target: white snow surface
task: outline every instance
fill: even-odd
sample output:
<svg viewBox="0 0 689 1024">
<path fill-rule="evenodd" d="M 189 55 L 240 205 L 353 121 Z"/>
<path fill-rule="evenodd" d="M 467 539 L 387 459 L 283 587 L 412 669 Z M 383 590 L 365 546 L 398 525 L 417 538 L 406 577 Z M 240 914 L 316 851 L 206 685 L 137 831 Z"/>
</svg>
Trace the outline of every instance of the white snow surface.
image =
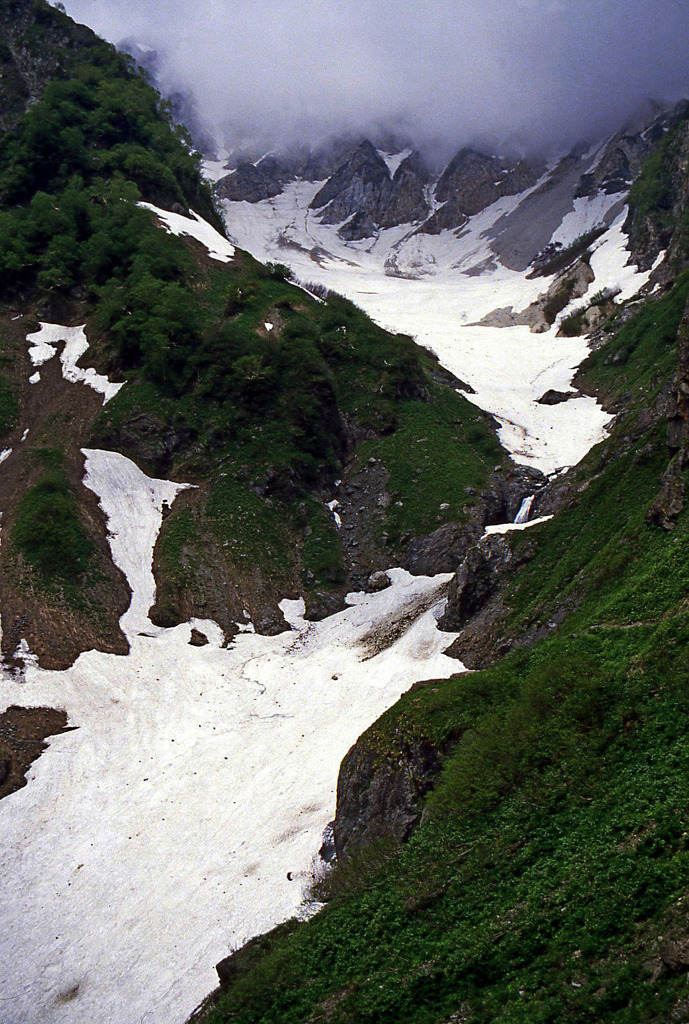
<svg viewBox="0 0 689 1024">
<path fill-rule="evenodd" d="M 234 256 L 235 249 L 233 245 L 218 232 L 215 228 L 193 211 L 191 218 L 159 208 L 150 203 L 140 202 L 136 204 L 153 212 L 169 232 L 175 235 L 192 237 L 201 243 L 207 250 L 210 257 L 220 262 L 230 262 Z"/>
<path fill-rule="evenodd" d="M 349 297 L 386 329 L 411 335 L 435 352 L 443 365 L 476 391 L 466 397 L 498 419 L 500 439 L 515 461 L 550 474 L 577 463 L 605 434 L 611 418 L 592 397 L 581 396 L 551 407 L 537 402 L 547 389 L 570 391 L 575 372 L 589 351 L 585 338 L 557 338 L 557 324 L 548 332 L 534 335 L 526 325 L 498 328 L 475 325 L 490 311 L 505 306 L 520 311 L 545 292 L 552 278 L 532 278 L 499 265 L 486 234 L 501 216 L 514 210 L 533 189 L 518 196 L 503 197 L 458 231 L 445 231 L 436 236 L 414 234 L 411 224 L 380 231 L 376 237 L 349 244 L 338 238 L 336 226 L 321 224 L 308 205 L 321 184 L 296 181 L 275 198 L 255 204 L 225 201 L 222 205 L 230 238 L 261 260 L 288 263 L 302 283 L 319 283 Z M 622 289 L 620 300 L 635 294 L 650 277 L 628 264 L 627 239 L 621 228 L 627 213 L 623 210 L 600 240 L 591 260 L 596 278 L 590 294 L 606 287 Z M 577 203 L 575 211 L 563 220 L 559 233 L 563 239 L 580 234 L 590 222 L 597 223 L 612 205 L 611 196 Z"/>
<path fill-rule="evenodd" d="M 393 177 L 401 164 L 413 152 L 410 147 L 396 153 L 390 154 L 379 150 L 378 153 L 385 162 L 388 168 L 391 177 Z"/>
<path fill-rule="evenodd" d="M 490 525 L 486 526 L 483 537 L 496 534 L 505 534 L 509 532 L 520 532 L 524 530 L 551 520 L 554 515 L 546 515 L 529 521 Z"/>
<path fill-rule="evenodd" d="M 0 464 L 6 460 L 11 454 L 13 449 L 11 448 L 0 451 Z"/>
<path fill-rule="evenodd" d="M 96 494 L 107 519 L 110 546 L 114 563 L 125 575 L 132 591 L 132 602 L 120 621 L 123 631 L 130 641 L 141 630 L 155 630 L 148 617 L 148 612 L 155 599 L 155 582 L 152 570 L 153 549 L 161 526 L 163 504 L 171 506 L 178 493 L 191 485 L 149 478 L 130 460 L 118 453 L 93 449 L 82 449 L 86 459 L 85 485 Z"/>
<path fill-rule="evenodd" d="M 627 207 L 625 207 L 595 248 L 590 261 L 591 268 L 595 275 L 595 282 L 592 288 L 597 291 L 605 288 L 620 289 L 614 300 L 618 303 L 629 299 L 636 295 L 640 288 L 647 283 L 657 262 L 651 270 L 642 272 L 630 262 L 630 254 L 627 247 L 627 238 L 622 229 L 627 216 Z"/>
<path fill-rule="evenodd" d="M 574 210 L 565 216 L 560 226 L 553 236 L 553 242 L 559 242 L 564 246 L 569 245 L 582 235 L 603 223 L 606 214 L 622 201 L 619 193 L 611 194 L 601 192 L 589 197 L 574 198 Z"/>
<path fill-rule="evenodd" d="M 327 506 L 330 510 L 334 518 L 337 528 L 341 528 L 342 523 L 340 514 L 337 512 L 337 508 L 341 505 L 338 499 L 334 499 L 327 503 Z"/>
<path fill-rule="evenodd" d="M 449 676 L 463 667 L 442 653 L 457 635 L 437 632 L 448 575 L 414 578 L 401 569 L 387 570 L 393 585 L 378 594 L 349 594 L 347 609 L 316 624 L 303 620 L 303 601 L 281 603 L 293 630 L 271 638 L 244 631 L 225 649 L 218 625 L 199 619 L 168 630 L 152 626 L 145 613 L 153 595 L 150 566 L 163 500 L 171 501 L 182 485 L 149 479 L 122 455 L 87 449 L 87 482 L 106 510 L 114 560 L 126 572 L 134 597 L 121 621 L 131 645 L 128 657 L 87 651 L 66 672 L 40 670 L 23 641 L 24 676 L 0 679 L 0 709 L 11 705 L 64 707 L 75 730 L 56 737 L 30 770 L 27 786 L 0 802 L 0 949 L 0 1020 L 5 1024 L 181 1024 L 217 982 L 213 965 L 235 945 L 300 911 L 305 882 L 324 827 L 333 816 L 338 765 L 354 740 L 416 680 Z M 411 614 L 413 625 L 387 649 L 382 633 Z M 206 634 L 210 644 L 200 648 L 188 644 L 192 625 Z"/>
<path fill-rule="evenodd" d="M 104 396 L 104 405 L 123 388 L 123 383 L 113 383 L 105 376 L 97 373 L 92 367 L 81 368 L 77 364 L 82 355 L 86 352 L 89 346 L 84 326 L 72 327 L 57 324 L 41 322 L 39 331 L 27 335 L 27 339 L 30 343 L 29 354 L 33 366 L 40 366 L 55 356 L 59 343 L 65 343 L 60 357 L 64 379 L 76 383 L 84 383 Z M 30 379 L 31 384 L 40 381 L 40 374 L 34 374 Z"/>
</svg>

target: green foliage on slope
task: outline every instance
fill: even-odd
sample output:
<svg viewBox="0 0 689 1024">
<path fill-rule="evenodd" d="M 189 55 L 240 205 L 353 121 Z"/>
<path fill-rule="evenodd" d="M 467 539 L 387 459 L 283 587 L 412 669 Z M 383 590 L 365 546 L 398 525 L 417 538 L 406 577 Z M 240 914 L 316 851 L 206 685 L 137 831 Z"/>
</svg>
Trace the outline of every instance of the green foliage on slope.
<svg viewBox="0 0 689 1024">
<path fill-rule="evenodd" d="M 686 191 L 686 157 L 689 120 L 685 111 L 684 116 L 672 130 L 668 132 L 652 155 L 646 162 L 629 193 L 629 214 L 626 227 L 635 243 L 643 245 L 655 238 L 661 247 L 666 247 L 671 241 L 674 257 L 685 265 L 689 250 L 689 208 Z"/>
<path fill-rule="evenodd" d="M 587 361 L 585 372 L 615 399 L 621 412 L 609 441 L 597 447 L 574 472 L 570 499 L 552 522 L 513 539 L 514 547 L 530 544 L 536 549 L 506 595 L 517 631 L 546 625 L 556 608 L 567 613 L 558 631 L 529 650 L 516 651 L 488 669 L 415 688 L 368 730 L 358 743 L 393 765 L 402 749 L 424 742 L 450 751 L 426 805 L 425 822 L 391 861 L 346 870 L 327 908 L 306 924 L 263 939 L 238 957 L 236 976 L 205 1019 L 213 1024 L 300 1024 L 317 1021 L 422 1024 L 581 1021 L 633 1024 L 686 1020 L 689 1004 L 686 905 L 689 894 L 689 807 L 686 799 L 689 644 L 689 514 L 683 510 L 671 532 L 650 524 L 646 519 L 668 461 L 663 418 L 656 403 L 675 367 L 677 326 L 686 302 L 689 282 L 682 278 L 667 296 L 646 306 Z"/>
<path fill-rule="evenodd" d="M 45 320 L 87 323 L 91 359 L 113 379 L 126 380 L 126 386 L 104 410 L 89 443 L 119 449 L 155 475 L 173 473 L 206 484 L 206 504 L 191 526 L 168 521 L 160 539 L 166 570 L 183 588 L 192 577 L 193 550 L 213 541 L 235 566 L 258 566 L 286 588 L 310 579 L 314 586 L 343 587 L 346 576 L 342 541 L 323 502 L 356 449 L 368 445 L 389 467 L 395 499 L 384 525 L 392 561 L 400 558 L 412 533 L 434 530 L 440 521 L 465 518 L 463 487 L 480 488 L 500 453 L 489 421 L 452 391 L 431 381 L 431 364 L 409 338 L 386 334 L 351 303 L 334 295 L 320 304 L 289 283 L 283 266 L 263 267 L 243 252 L 227 265 L 209 259 L 202 245 L 168 234 L 138 201 L 195 211 L 220 228 L 208 185 L 199 178 L 199 156 L 190 152 L 184 132 L 171 123 L 166 105 L 127 58 L 90 35 L 86 41 L 63 15 L 40 2 L 34 8 L 22 2 L 22 47 L 32 48 L 42 38 L 52 77 L 20 122 L 0 139 L 0 295 Z M 435 485 L 410 475 L 404 452 L 425 436 L 428 454 L 448 468 Z M 0 2 L 0 31 L 17 51 L 12 17 L 4 18 Z M 424 502 L 420 484 L 435 488 L 433 508 Z M 441 503 L 450 503 L 448 514 L 438 515 Z"/>
<path fill-rule="evenodd" d="M 75 597 L 74 587 L 88 571 L 92 545 L 81 522 L 73 490 L 64 471 L 62 451 L 56 449 L 37 449 L 36 460 L 41 468 L 39 479 L 26 492 L 19 504 L 11 534 L 12 545 L 30 564 L 44 583 L 50 587 L 60 587 L 70 600 Z"/>
</svg>

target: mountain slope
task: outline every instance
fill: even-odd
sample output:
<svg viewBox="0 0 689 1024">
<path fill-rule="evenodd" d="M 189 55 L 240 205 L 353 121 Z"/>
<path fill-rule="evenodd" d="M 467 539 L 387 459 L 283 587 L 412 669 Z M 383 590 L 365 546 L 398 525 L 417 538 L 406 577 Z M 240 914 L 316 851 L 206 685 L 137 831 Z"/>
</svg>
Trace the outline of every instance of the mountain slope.
<svg viewBox="0 0 689 1024">
<path fill-rule="evenodd" d="M 686 782 L 687 561 L 688 521 L 684 498 L 687 480 L 686 353 L 689 336 L 689 281 L 684 270 L 668 288 L 607 325 L 579 376 L 617 412 L 609 438 L 541 495 L 542 509 L 559 509 L 551 523 L 482 540 L 484 554 L 497 538 L 508 569 L 501 600 L 507 615 L 501 636 L 486 636 L 495 664 L 482 671 L 415 687 L 363 735 L 342 764 L 335 831 L 340 863 L 315 889 L 328 906 L 308 924 L 287 923 L 219 964 L 222 990 L 199 1017 L 210 1022 L 290 1021 L 465 1022 L 574 1020 L 643 1022 L 687 1019 L 686 985 L 688 872 Z M 662 167 L 652 161 L 644 167 L 636 197 L 647 195 Z M 680 223 L 669 242 L 680 268 L 689 258 Z M 534 645 L 504 655 L 515 637 Z M 631 219 L 640 212 L 632 193 Z"/>
<path fill-rule="evenodd" d="M 337 766 L 352 741 L 416 679 L 453 673 L 458 663 L 443 653 L 451 638 L 436 627 L 451 574 L 414 576 L 400 566 L 416 541 L 416 572 L 459 557 L 490 516 L 504 517 L 530 483 L 508 468 L 491 420 L 456 392 L 459 382 L 407 336 L 385 332 L 348 300 L 294 286 L 280 263 L 264 266 L 227 241 L 184 135 L 170 123 L 165 105 L 129 61 L 41 1 L 4 6 L 8 49 L 16 26 L 42 40 L 37 100 L 0 140 L 1 312 L 0 455 L 2 664 L 0 725 L 1 947 L 0 1017 L 11 1024 L 184 1019 L 213 983 L 212 966 L 231 939 L 238 943 L 295 913 L 301 902 L 301 886 L 333 810 Z"/>
</svg>

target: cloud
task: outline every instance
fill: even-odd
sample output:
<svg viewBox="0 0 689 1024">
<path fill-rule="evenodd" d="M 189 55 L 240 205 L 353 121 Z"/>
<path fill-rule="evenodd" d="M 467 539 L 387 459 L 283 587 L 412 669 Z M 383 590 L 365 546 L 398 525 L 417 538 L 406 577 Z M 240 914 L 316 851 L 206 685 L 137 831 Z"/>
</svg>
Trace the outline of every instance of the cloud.
<svg viewBox="0 0 689 1024">
<path fill-rule="evenodd" d="M 184 0 L 157 0 L 156 4 L 129 0 L 65 0 L 68 13 L 113 41 L 132 36 L 160 50 L 167 83 L 192 88 L 204 116 L 238 134 L 270 143 L 293 139 L 312 141 L 332 131 L 367 132 L 381 126 L 397 126 L 419 142 L 451 149 L 466 143 L 523 148 L 555 148 L 614 129 L 648 97 L 669 102 L 689 93 L 689 73 L 686 56 L 689 40 L 689 4 L 684 0 L 493 0 Z"/>
</svg>

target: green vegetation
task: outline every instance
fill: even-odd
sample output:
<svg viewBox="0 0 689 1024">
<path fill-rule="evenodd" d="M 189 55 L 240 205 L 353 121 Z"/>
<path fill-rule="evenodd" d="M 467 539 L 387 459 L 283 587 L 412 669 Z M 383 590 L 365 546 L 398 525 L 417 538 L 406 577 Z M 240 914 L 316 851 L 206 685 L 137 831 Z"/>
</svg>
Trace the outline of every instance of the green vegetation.
<svg viewBox="0 0 689 1024">
<path fill-rule="evenodd" d="M 14 547 L 34 569 L 42 583 L 52 588 L 61 587 L 68 596 L 74 596 L 73 588 L 88 570 L 92 545 L 80 520 L 74 495 L 64 470 L 64 458 L 61 450 L 44 448 L 35 451 L 35 460 L 41 468 L 40 478 L 26 493 L 19 504 L 11 534 L 11 540 Z"/>
<path fill-rule="evenodd" d="M 686 258 L 689 248 L 689 207 L 684 200 L 678 212 L 681 183 L 683 179 L 682 162 L 682 150 L 687 130 L 686 115 L 662 140 L 632 185 L 628 198 L 629 214 L 625 228 L 638 243 L 646 244 L 654 235 L 662 247 L 666 247 L 671 237 L 679 255 Z"/>
<path fill-rule="evenodd" d="M 686 733 L 689 657 L 689 513 L 682 511 L 672 532 L 648 524 L 647 517 L 668 462 L 663 417 L 649 414 L 676 367 L 676 332 L 689 292 L 689 276 L 684 275 L 664 298 L 647 304 L 586 361 L 585 379 L 600 386 L 621 411 L 611 438 L 574 470 L 570 501 L 546 527 L 511 539 L 515 551 L 529 546 L 531 555 L 508 589 L 509 634 L 517 637 L 539 626 L 545 634 L 555 611 L 566 613 L 559 630 L 530 649 L 516 650 L 486 670 L 428 684 L 409 692 L 358 741 L 381 762 L 396 766 L 401 752 L 425 744 L 449 752 L 427 801 L 424 823 L 403 848 L 358 850 L 317 893 L 330 893 L 327 908 L 305 925 L 284 927 L 241 952 L 227 989 L 205 1019 L 213 1024 L 302 1024 L 307 1021 L 436 1024 L 487 1024 L 498 1019 L 521 1024 L 579 1021 L 643 1024 L 685 1019 L 687 1006 L 686 901 L 689 894 L 689 809 L 685 793 L 689 767 Z"/>
<path fill-rule="evenodd" d="M 389 336 L 351 303 L 333 294 L 321 305 L 289 283 L 289 269 L 279 263 L 264 267 L 242 252 L 229 265 L 210 261 L 199 246 L 163 231 L 138 200 L 169 208 L 193 209 L 220 227 L 208 187 L 199 180 L 199 155 L 190 153 L 185 133 L 170 122 L 168 108 L 129 60 L 91 37 L 88 44 L 60 49 L 61 68 L 14 130 L 0 139 L 0 290 L 40 307 L 47 319 L 86 319 L 93 358 L 114 379 L 126 379 L 127 385 L 103 411 L 90 442 L 123 451 L 152 473 L 176 472 L 209 483 L 208 503 L 197 526 L 203 535 L 209 528 L 234 565 L 256 565 L 276 581 L 293 582 L 297 570 L 315 586 L 342 587 L 346 578 L 341 541 L 323 502 L 357 445 L 373 446 L 389 467 L 396 500 L 388 531 L 393 552 L 414 532 L 435 529 L 439 504 L 450 501 L 452 518 L 463 519 L 463 486 L 482 486 L 488 462 L 500 456 L 488 422 L 461 398 L 429 380 L 431 370 L 410 338 Z M 24 30 L 29 48 L 56 28 L 69 33 L 69 20 L 40 1 Z M 184 545 L 174 539 L 190 525 L 176 522 L 175 512 L 162 541 L 166 568 L 180 580 L 192 570 L 180 560 Z M 409 474 L 404 449 L 423 436 L 428 439 L 421 479 Z M 0 427 L 17 422 L 10 391 L 0 387 Z M 421 498 L 419 484 L 434 488 L 434 516 Z M 432 458 L 448 468 L 431 484 L 428 478 Z M 480 441 L 475 453 L 464 441 Z"/>
</svg>

